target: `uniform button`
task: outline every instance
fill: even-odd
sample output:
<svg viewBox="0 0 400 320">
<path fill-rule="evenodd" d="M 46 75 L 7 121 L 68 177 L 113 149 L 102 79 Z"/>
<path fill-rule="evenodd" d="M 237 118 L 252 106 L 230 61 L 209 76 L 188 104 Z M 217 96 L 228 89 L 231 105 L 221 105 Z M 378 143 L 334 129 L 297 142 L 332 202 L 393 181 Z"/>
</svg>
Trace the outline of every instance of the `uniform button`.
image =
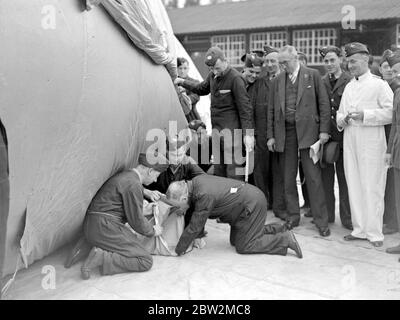
<svg viewBox="0 0 400 320">
<path fill-rule="evenodd" d="M 334 102 L 334 99 L 332 97 L 331 102 Z"/>
<path fill-rule="evenodd" d="M 335 111 L 335 109 L 336 108 L 332 107 L 332 111 Z"/>
<path fill-rule="evenodd" d="M 331 119 L 335 120 L 335 117 L 333 116 L 331 116 Z"/>
</svg>

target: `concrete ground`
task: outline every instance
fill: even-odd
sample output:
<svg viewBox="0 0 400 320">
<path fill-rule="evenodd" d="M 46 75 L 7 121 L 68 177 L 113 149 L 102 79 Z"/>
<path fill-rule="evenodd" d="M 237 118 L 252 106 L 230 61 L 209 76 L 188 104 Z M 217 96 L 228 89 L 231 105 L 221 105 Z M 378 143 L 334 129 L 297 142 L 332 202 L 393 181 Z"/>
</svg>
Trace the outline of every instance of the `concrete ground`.
<svg viewBox="0 0 400 320">
<path fill-rule="evenodd" d="M 389 255 L 384 252 L 385 248 L 400 243 L 399 233 L 385 237 L 384 248 L 374 248 L 366 241 L 345 242 L 342 237 L 349 232 L 340 226 L 338 221 L 331 226 L 332 235 L 328 238 L 321 238 L 309 218 L 302 218 L 300 227 L 294 230 L 303 251 L 304 259 L 298 259 L 291 250 L 287 256 L 253 255 L 238 255 L 229 243 L 229 226 L 210 221 L 205 228 L 208 232 L 206 248 L 196 249 L 181 257 L 168 257 L 154 256 L 153 268 L 149 272 L 141 273 L 131 273 L 102 277 L 97 270 L 87 282 L 80 279 L 80 263 L 67 270 L 63 266 L 67 252 L 65 248 L 21 271 L 17 275 L 15 281 L 5 295 L 4 299 L 137 299 L 141 300 L 164 299 L 304 299 L 400 299 L 400 270 L 399 255 Z M 277 221 L 270 212 L 268 222 Z M 48 270 L 55 270 L 55 274 L 50 274 Z M 54 288 L 52 288 L 52 279 L 54 279 Z"/>
</svg>

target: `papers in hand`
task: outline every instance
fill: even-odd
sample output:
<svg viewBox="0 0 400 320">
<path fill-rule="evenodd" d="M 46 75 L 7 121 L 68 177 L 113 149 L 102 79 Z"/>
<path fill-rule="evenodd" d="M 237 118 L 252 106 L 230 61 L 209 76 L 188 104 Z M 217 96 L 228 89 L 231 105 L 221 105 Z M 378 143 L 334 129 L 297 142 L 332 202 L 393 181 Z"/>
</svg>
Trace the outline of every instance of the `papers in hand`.
<svg viewBox="0 0 400 320">
<path fill-rule="evenodd" d="M 319 161 L 320 157 L 320 150 L 322 145 L 319 139 L 317 142 L 310 147 L 310 158 L 312 159 L 314 164 L 315 164 Z"/>
</svg>

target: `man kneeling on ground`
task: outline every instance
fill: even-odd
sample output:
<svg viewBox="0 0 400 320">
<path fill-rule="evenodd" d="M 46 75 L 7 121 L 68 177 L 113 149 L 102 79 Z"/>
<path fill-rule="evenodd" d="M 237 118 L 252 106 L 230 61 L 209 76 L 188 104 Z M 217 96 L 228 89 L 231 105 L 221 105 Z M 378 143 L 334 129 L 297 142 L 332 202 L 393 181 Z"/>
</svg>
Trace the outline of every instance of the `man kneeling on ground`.
<svg viewBox="0 0 400 320">
<path fill-rule="evenodd" d="M 156 181 L 161 172 L 165 171 L 168 167 L 167 161 L 153 165 L 148 162 L 144 153 L 139 155 L 139 164 L 136 168 L 118 173 L 105 182 L 92 201 L 88 209 L 84 224 L 84 234 L 87 240 L 93 247 L 81 269 L 82 278 L 86 280 L 90 278 L 91 269 L 100 267 L 102 275 L 109 275 L 127 272 L 140 272 L 149 270 L 152 266 L 153 261 L 150 253 L 145 250 L 131 230 L 125 225 L 127 221 L 133 230 L 147 237 L 156 237 L 162 234 L 162 227 L 158 225 L 152 226 L 143 214 L 143 185 L 148 185 Z"/>
<path fill-rule="evenodd" d="M 167 194 L 176 201 L 191 203 L 195 208 L 189 224 L 185 229 L 179 240 L 175 250 L 178 255 L 184 254 L 189 246 L 205 226 L 207 219 L 217 219 L 223 223 L 231 224 L 230 240 L 231 244 L 236 247 L 237 252 L 241 254 L 253 254 L 258 253 L 286 255 L 288 247 L 295 251 L 298 257 L 302 258 L 301 249 L 293 233 L 285 230 L 283 226 L 275 228 L 271 225 L 265 225 L 267 214 L 267 201 L 262 191 L 256 187 L 237 180 L 207 175 L 200 175 L 187 182 L 183 181 L 171 183 Z"/>
</svg>

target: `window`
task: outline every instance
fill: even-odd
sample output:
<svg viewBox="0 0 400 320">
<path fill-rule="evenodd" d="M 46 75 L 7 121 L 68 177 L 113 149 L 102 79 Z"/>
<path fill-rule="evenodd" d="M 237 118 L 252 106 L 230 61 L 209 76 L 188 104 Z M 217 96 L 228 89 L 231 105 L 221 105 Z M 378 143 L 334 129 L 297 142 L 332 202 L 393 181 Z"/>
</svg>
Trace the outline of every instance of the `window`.
<svg viewBox="0 0 400 320">
<path fill-rule="evenodd" d="M 398 24 L 397 27 L 397 38 L 396 36 L 397 42 L 397 46 L 400 47 L 400 24 Z"/>
<path fill-rule="evenodd" d="M 327 28 L 325 29 L 299 30 L 293 31 L 293 44 L 298 51 L 305 53 L 308 59 L 308 63 L 311 65 L 319 65 L 323 63 L 322 57 L 320 55 L 318 49 L 323 46 L 331 45 L 335 45 L 337 36 L 336 34 L 336 30 L 332 28 Z"/>
<path fill-rule="evenodd" d="M 270 32 L 258 33 L 254 33 L 250 35 L 250 49 L 251 51 L 256 50 L 262 50 L 264 46 L 265 45 L 269 45 L 276 48 L 280 48 L 286 45 L 287 43 L 287 33 L 284 31 L 280 32 Z"/>
<path fill-rule="evenodd" d="M 211 39 L 212 46 L 218 46 L 225 54 L 230 64 L 235 67 L 239 66 L 242 64 L 240 60 L 241 56 L 245 53 L 245 35 L 241 34 L 237 35 L 227 35 L 213 36 Z"/>
</svg>

